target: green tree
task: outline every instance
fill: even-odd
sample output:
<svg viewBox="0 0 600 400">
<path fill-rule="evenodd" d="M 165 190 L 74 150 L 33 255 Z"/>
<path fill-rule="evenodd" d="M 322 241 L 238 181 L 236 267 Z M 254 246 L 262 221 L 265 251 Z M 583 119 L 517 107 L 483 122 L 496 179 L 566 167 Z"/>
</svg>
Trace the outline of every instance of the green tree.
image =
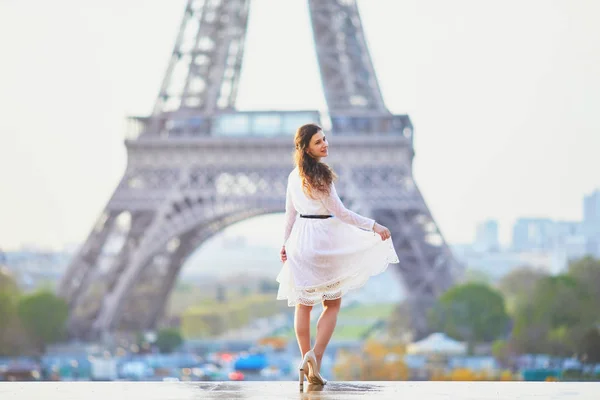
<svg viewBox="0 0 600 400">
<path fill-rule="evenodd" d="M 543 278 L 536 285 L 530 298 L 530 302 L 521 304 L 516 311 L 514 328 L 511 340 L 517 350 L 522 353 L 545 353 L 560 356 L 569 356 L 577 352 L 578 344 L 583 336 L 590 328 L 594 322 L 595 307 L 592 298 L 584 287 L 573 278 L 566 275 L 560 275 Z"/>
<path fill-rule="evenodd" d="M 492 347 L 492 353 L 497 360 L 502 364 L 507 365 L 509 361 L 510 353 L 510 346 L 507 340 L 499 339 L 493 342 Z"/>
<path fill-rule="evenodd" d="M 15 295 L 19 293 L 18 286 L 13 276 L 7 268 L 1 265 L 0 266 L 0 293 L 7 293 Z"/>
<path fill-rule="evenodd" d="M 166 328 L 160 330 L 157 335 L 157 338 L 155 343 L 158 347 L 161 353 L 170 353 L 173 351 L 183 343 L 183 339 L 181 334 L 179 330 L 171 328 Z"/>
<path fill-rule="evenodd" d="M 15 296 L 8 292 L 0 291 L 0 321 L 2 321 L 0 324 L 0 355 L 10 355 L 12 346 L 11 333 L 15 323 L 16 318 L 16 296 Z"/>
<path fill-rule="evenodd" d="M 579 345 L 579 353 L 585 358 L 585 362 L 595 364 L 600 363 L 600 327 L 593 327 L 585 333 Z"/>
<path fill-rule="evenodd" d="M 19 293 L 17 285 L 14 279 L 8 270 L 4 267 L 0 266 L 0 321 L 10 321 L 16 313 L 16 302 Z M 8 323 L 4 323 L 0 325 L 0 339 L 2 336 L 2 330 L 8 326 Z"/>
<path fill-rule="evenodd" d="M 20 299 L 17 307 L 19 318 L 23 325 L 34 346 L 39 352 L 43 352 L 48 344 L 57 342 L 65 338 L 67 317 L 68 317 L 68 307 L 64 299 L 57 297 L 54 293 L 47 291 L 39 291 L 30 295 L 24 296 Z"/>
<path fill-rule="evenodd" d="M 522 266 L 513 270 L 499 280 L 497 287 L 504 297 L 506 304 L 507 311 L 513 316 L 520 304 L 527 303 L 536 285 L 540 280 L 549 276 L 546 271 L 526 266 Z"/>
<path fill-rule="evenodd" d="M 482 342 L 489 342 L 502 337 L 508 332 L 509 317 L 506 312 L 503 298 L 501 294 L 485 284 L 471 283 L 457 286 L 449 290 L 440 297 L 429 316 L 431 325 L 434 329 L 442 331 L 453 337 L 467 342 L 469 347 L 471 353 L 475 344 Z"/>
<path fill-rule="evenodd" d="M 0 266 L 0 356 L 11 356 L 20 354 L 26 352 L 27 346 L 27 338 L 17 314 L 17 306 L 20 293 L 16 282 L 7 268 Z"/>
<path fill-rule="evenodd" d="M 467 268 L 465 272 L 464 279 L 463 278 L 464 283 L 473 283 L 490 284 L 493 279 L 490 275 L 484 271 L 480 269 L 474 268 Z"/>
<path fill-rule="evenodd" d="M 600 259 L 595 259 L 589 256 L 583 258 L 570 263 L 568 271 L 568 275 L 574 278 L 580 285 L 585 286 L 587 291 L 592 297 L 595 304 L 600 305 Z M 596 307 L 599 313 L 596 318 L 600 318 L 600 307 Z"/>
</svg>

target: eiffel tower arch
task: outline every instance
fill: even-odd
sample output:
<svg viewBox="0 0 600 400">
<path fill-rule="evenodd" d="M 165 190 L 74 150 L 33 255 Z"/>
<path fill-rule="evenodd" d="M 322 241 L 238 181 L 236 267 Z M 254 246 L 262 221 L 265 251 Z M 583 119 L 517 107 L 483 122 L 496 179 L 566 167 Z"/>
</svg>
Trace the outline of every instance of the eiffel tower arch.
<svg viewBox="0 0 600 400">
<path fill-rule="evenodd" d="M 390 228 L 400 260 L 393 268 L 408 291 L 415 332 L 419 336 L 427 331 L 425 313 L 439 295 L 452 285 L 461 271 L 431 215 L 413 178 L 413 127 L 408 115 L 392 115 L 385 106 L 367 47 L 357 6 L 354 0 L 308 0 L 314 40 L 328 112 L 312 110 L 284 111 L 237 111 L 235 105 L 243 56 L 250 0 L 188 0 L 170 61 L 151 116 L 130 118 L 126 144 L 128 163 L 124 176 L 64 275 L 58 292 L 67 299 L 70 308 L 69 331 L 72 337 L 90 339 L 115 330 L 142 330 L 154 328 L 162 314 L 170 292 L 187 257 L 206 240 L 229 225 L 256 216 L 283 211 L 287 176 L 290 172 L 293 134 L 300 124 L 318 121 L 328 132 L 335 150 L 327 160 L 341 175 L 338 191 L 348 207 L 373 218 Z"/>
</svg>

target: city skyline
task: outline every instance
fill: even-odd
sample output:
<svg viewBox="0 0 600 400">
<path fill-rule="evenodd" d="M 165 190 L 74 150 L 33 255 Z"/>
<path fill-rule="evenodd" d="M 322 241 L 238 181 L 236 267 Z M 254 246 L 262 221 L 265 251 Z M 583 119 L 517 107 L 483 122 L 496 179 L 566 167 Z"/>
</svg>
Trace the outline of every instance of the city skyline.
<svg viewBox="0 0 600 400">
<path fill-rule="evenodd" d="M 600 43 L 593 40 L 600 32 L 593 18 L 600 5 L 591 1 L 571 2 L 509 1 L 498 4 L 464 1 L 450 5 L 441 1 L 415 2 L 358 2 L 383 96 L 392 113 L 407 113 L 415 125 L 414 176 L 440 229 L 450 244 L 472 241 L 476 224 L 489 218 L 499 221 L 501 244 L 509 242 L 512 224 L 520 217 L 545 217 L 558 220 L 582 220 L 582 197 L 600 187 L 600 161 L 593 150 L 600 148 L 600 123 L 594 115 L 600 104 L 600 76 L 594 67 L 600 64 Z M 153 2 L 111 0 L 93 6 L 64 0 L 61 7 L 39 1 L 22 4 L 11 1 L 0 3 L 0 47 L 12 56 L 2 65 L 0 105 L 5 114 L 0 121 L 0 181 L 4 183 L 0 201 L 0 248 L 8 250 L 27 244 L 58 248 L 84 240 L 123 174 L 126 165 L 124 116 L 149 114 L 174 43 L 185 1 Z M 253 0 L 238 105 L 239 109 L 325 109 L 305 1 Z M 277 216 L 269 216 L 246 228 L 248 232 L 263 228 L 266 240 L 279 241 Z M 335 152 L 335 136 L 330 149 Z"/>
</svg>

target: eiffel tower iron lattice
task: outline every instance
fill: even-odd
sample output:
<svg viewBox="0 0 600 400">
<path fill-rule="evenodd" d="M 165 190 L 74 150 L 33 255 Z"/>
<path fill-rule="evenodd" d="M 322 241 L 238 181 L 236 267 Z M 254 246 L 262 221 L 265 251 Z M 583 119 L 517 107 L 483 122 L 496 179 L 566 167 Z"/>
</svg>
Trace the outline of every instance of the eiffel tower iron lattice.
<svg viewBox="0 0 600 400">
<path fill-rule="evenodd" d="M 131 117 L 126 142 L 128 162 L 124 175 L 98 220 L 66 271 L 60 284 L 59 293 L 67 299 L 70 308 L 69 331 L 72 337 L 91 339 L 116 330 L 144 330 L 154 328 L 162 315 L 166 302 L 184 261 L 203 242 L 229 225 L 251 217 L 283 211 L 287 176 L 291 168 L 292 137 L 297 126 L 309 122 L 319 122 L 331 132 L 331 141 L 336 149 L 327 160 L 341 175 L 338 191 L 349 208 L 375 219 L 390 228 L 400 262 L 394 268 L 407 290 L 414 328 L 418 337 L 426 332 L 425 313 L 439 295 L 452 285 L 462 270 L 451 254 L 412 177 L 413 128 L 408 115 L 392 115 L 385 106 L 368 50 L 355 0 L 307 0 L 328 113 L 310 110 L 292 111 L 236 111 L 235 104 L 242 63 L 250 0 L 188 0 L 171 58 L 152 115 L 145 117 Z"/>
</svg>

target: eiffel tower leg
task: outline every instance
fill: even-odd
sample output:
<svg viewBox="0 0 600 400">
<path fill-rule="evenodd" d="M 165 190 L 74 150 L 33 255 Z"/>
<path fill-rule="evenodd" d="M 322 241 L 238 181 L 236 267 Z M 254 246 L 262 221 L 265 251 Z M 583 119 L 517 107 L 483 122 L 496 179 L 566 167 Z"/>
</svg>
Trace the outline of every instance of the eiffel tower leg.
<svg viewBox="0 0 600 400">
<path fill-rule="evenodd" d="M 197 113 L 210 113 L 218 109 L 233 109 L 236 99 L 244 49 L 244 44 L 247 27 L 250 0 L 203 1 L 191 0 L 187 4 L 175 45 L 154 109 L 153 115 L 158 116 L 162 113 L 176 110 L 182 107 L 194 108 Z M 155 134 L 160 127 L 154 126 Z"/>
<path fill-rule="evenodd" d="M 384 113 L 388 113 L 383 100 L 367 46 L 356 1 L 352 0 L 308 0 L 315 44 L 325 96 L 329 111 L 333 116 L 348 112 L 369 110 Z"/>
<path fill-rule="evenodd" d="M 138 312 L 137 315 L 128 311 L 131 295 L 126 298 L 123 311 L 124 317 L 120 318 L 120 322 L 126 326 L 145 329 L 151 329 L 157 326 L 160 318 L 164 315 L 165 307 L 173 288 L 187 257 L 203 242 L 216 232 L 203 226 L 186 233 L 179 240 L 179 246 L 170 255 L 163 271 L 157 271 L 161 279 L 154 279 L 153 290 L 149 291 L 149 295 L 141 301 L 145 306 L 143 312 Z M 141 282 L 151 281 L 145 275 L 157 272 L 147 267 L 139 280 Z M 131 293 L 136 293 L 136 288 L 131 288 Z"/>
<path fill-rule="evenodd" d="M 421 206 L 402 209 L 374 209 L 374 218 L 390 229 L 400 263 L 394 269 L 407 289 L 408 295 L 407 300 L 410 306 L 412 318 L 412 325 L 415 336 L 420 338 L 428 333 L 427 315 L 430 308 L 434 305 L 437 298 L 456 282 L 461 272 L 461 268 L 455 260 L 452 255 L 430 214 L 420 194 Z"/>
<path fill-rule="evenodd" d="M 132 254 L 138 246 L 144 234 L 154 219 L 154 212 L 149 211 L 133 212 L 131 227 L 128 233 L 127 239 L 120 251 L 115 261 L 112 265 L 107 274 L 106 279 L 107 291 L 111 291 L 122 273 L 128 264 Z"/>
<path fill-rule="evenodd" d="M 115 329 L 143 330 L 155 328 L 162 316 L 170 294 L 174 286 L 181 269 L 189 255 L 205 241 L 226 226 L 226 217 L 222 219 L 208 223 L 201 223 L 196 227 L 181 235 L 175 240 L 171 239 L 171 243 L 176 242 L 176 246 L 169 246 L 160 253 L 155 254 L 147 265 L 143 267 L 142 271 L 122 299 L 122 307 L 115 310 L 112 325 Z M 112 330 L 111 325 L 100 329 L 104 331 Z"/>
<path fill-rule="evenodd" d="M 97 337 L 104 333 L 117 329 L 134 330 L 154 328 L 162 315 L 169 295 L 185 259 L 206 239 L 230 224 L 264 213 L 266 209 L 245 209 L 241 203 L 230 206 L 224 204 L 219 207 L 230 211 L 207 220 L 205 215 L 214 213 L 208 210 L 192 209 L 177 216 L 168 221 L 164 218 L 154 221 L 155 226 L 148 230 L 142 244 L 131 258 L 131 262 L 121 276 L 117 284 L 106 296 L 101 309 L 92 326 L 92 336 Z"/>
<path fill-rule="evenodd" d="M 408 302 L 411 312 L 413 333 L 419 338 L 428 332 L 427 313 L 439 296 L 455 283 L 462 273 L 462 267 L 455 260 L 432 216 L 412 176 L 411 163 L 413 153 L 401 145 L 395 148 L 388 145 L 387 151 L 382 148 L 377 150 L 380 159 L 393 156 L 394 163 L 384 162 L 351 167 L 352 179 L 348 180 L 348 191 L 357 207 L 372 205 L 368 213 L 377 221 L 390 229 L 395 248 L 399 258 L 399 264 L 391 265 L 406 289 Z"/>
<path fill-rule="evenodd" d="M 217 171 L 207 167 L 178 167 L 154 165 L 150 168 L 140 168 L 136 150 L 130 153 L 130 165 L 121 184 L 107 205 L 107 223 L 92 232 L 82 249 L 94 248 L 97 254 L 89 264 L 79 265 L 75 261 L 61 287 L 73 288 L 69 324 L 69 331 L 72 337 L 93 338 L 117 328 L 146 329 L 154 327 L 163 312 L 166 301 L 185 259 L 207 238 L 230 224 L 261 214 L 280 211 L 284 205 L 285 182 L 289 169 L 278 166 L 249 167 L 245 166 L 222 167 Z M 127 233 L 118 229 L 120 217 L 125 214 L 131 217 Z M 114 231 L 121 233 L 122 246 L 118 252 L 114 252 Z M 81 267 L 87 278 L 79 284 L 71 282 Z M 180 153 L 174 152 L 169 155 L 178 160 Z M 272 152 L 272 146 L 264 147 L 266 154 Z M 105 255 L 107 249 L 113 248 L 110 258 Z M 251 189 L 252 196 L 239 194 Z M 88 254 L 85 253 L 74 258 L 78 261 Z M 253 152 L 261 160 L 265 155 Z"/>
<path fill-rule="evenodd" d="M 130 212 L 121 210 L 105 212 L 114 216 L 127 214 L 131 216 L 130 224 L 121 248 L 115 257 L 111 257 L 105 260 L 106 255 L 102 253 L 111 245 L 110 228 L 115 228 L 115 222 L 118 218 L 113 217 L 110 226 L 107 226 L 107 231 L 102 235 L 90 234 L 83 248 L 92 248 L 97 249 L 94 259 L 87 263 L 81 264 L 81 255 L 76 256 L 73 263 L 74 269 L 86 269 L 85 279 L 70 292 L 63 292 L 70 306 L 70 315 L 68 324 L 70 335 L 77 337 L 83 337 L 87 335 L 91 323 L 98 313 L 102 297 L 110 291 L 127 263 L 130 256 L 140 239 L 144 231 L 151 221 L 153 212 Z M 64 279 L 68 283 L 71 278 L 67 275 Z"/>
<path fill-rule="evenodd" d="M 90 235 L 71 262 L 68 267 L 60 282 L 58 292 L 61 296 L 65 297 L 70 305 L 76 302 L 80 292 L 89 282 L 89 278 L 100 254 L 103 246 L 114 224 L 116 218 L 119 213 L 115 211 L 105 211 L 101 215 Z"/>
</svg>

